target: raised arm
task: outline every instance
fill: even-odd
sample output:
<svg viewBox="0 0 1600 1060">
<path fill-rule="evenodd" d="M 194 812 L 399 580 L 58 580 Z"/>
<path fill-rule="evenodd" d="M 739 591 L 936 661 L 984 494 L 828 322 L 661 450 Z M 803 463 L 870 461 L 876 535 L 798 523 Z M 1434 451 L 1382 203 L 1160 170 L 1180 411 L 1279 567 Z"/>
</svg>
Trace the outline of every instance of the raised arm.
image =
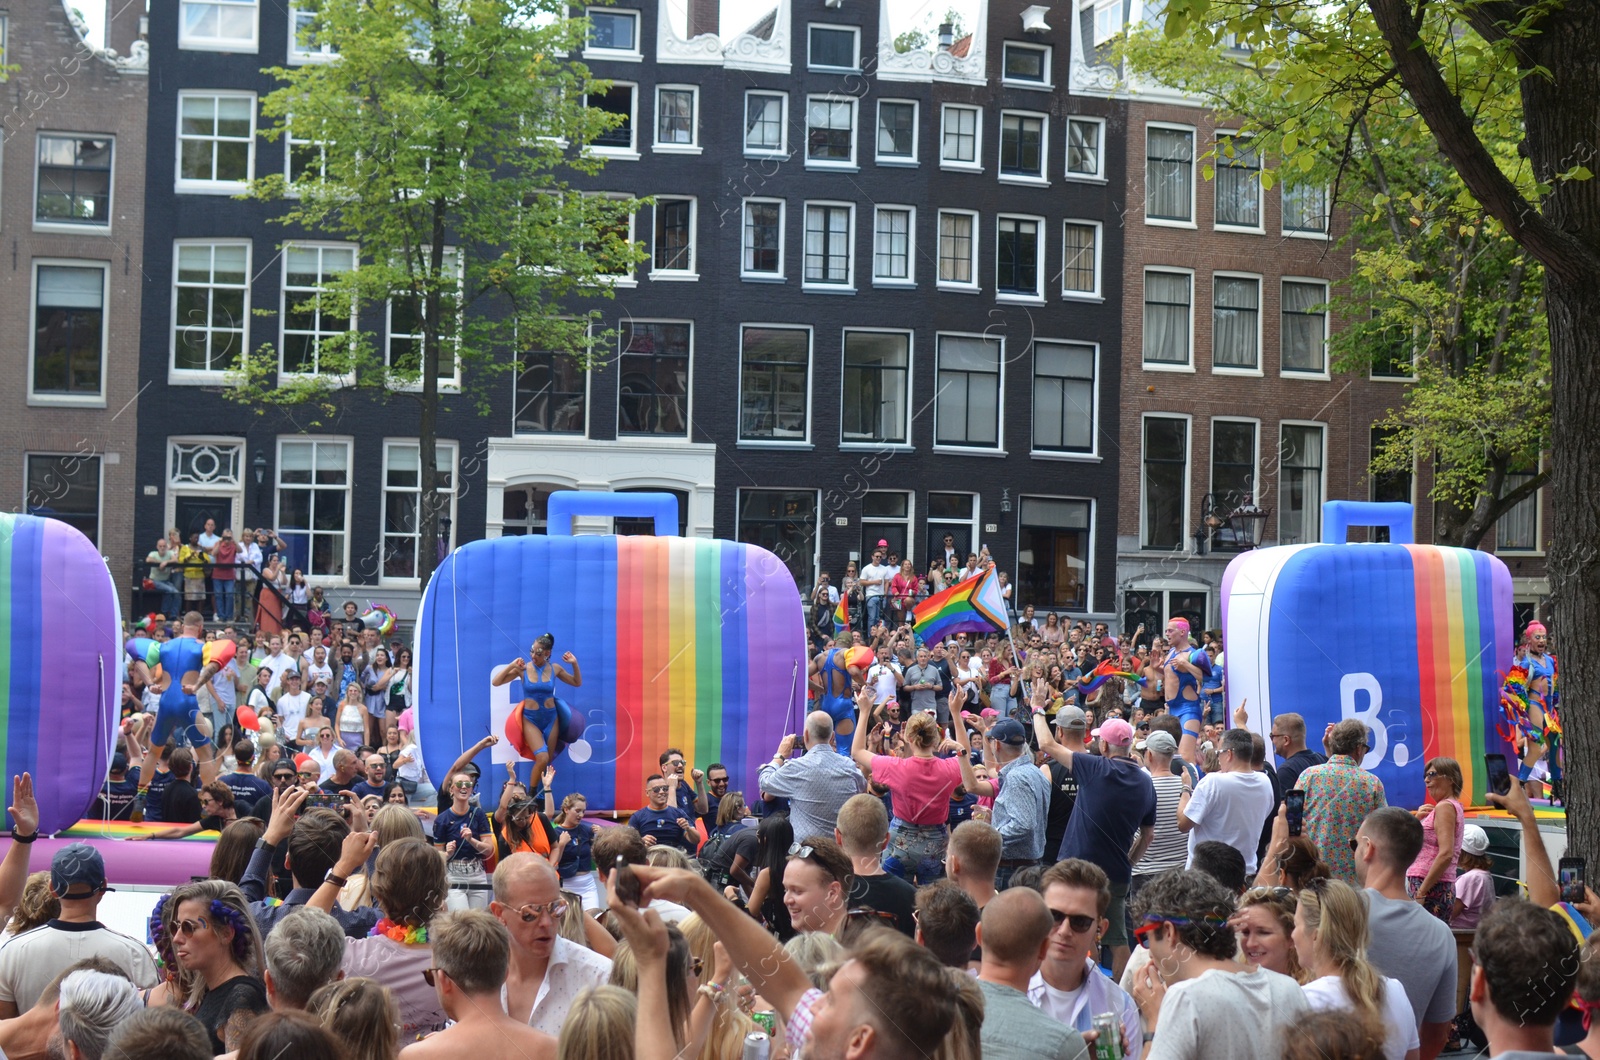
<svg viewBox="0 0 1600 1060">
<path fill-rule="evenodd" d="M 457 772 L 463 769 L 481 752 L 499 742 L 499 737 L 491 733 L 487 735 L 462 753 L 451 765 L 444 775 L 446 781 Z"/>
<path fill-rule="evenodd" d="M 1073 751 L 1058 742 L 1051 733 L 1049 725 L 1043 712 L 1036 711 L 1033 718 L 1034 731 L 1039 749 L 1063 764 L 1071 773 Z M 1036 693 L 1035 698 L 1039 698 Z"/>
<path fill-rule="evenodd" d="M 7 921 L 20 901 L 28 877 L 32 843 L 37 839 L 39 815 L 31 774 L 25 772 L 13 779 L 12 804 L 6 808 L 13 818 L 12 839 L 4 859 L 0 861 L 0 917 Z"/>
<path fill-rule="evenodd" d="M 1490 804 L 1509 811 L 1520 823 L 1527 866 L 1527 896 L 1534 904 L 1546 908 L 1552 907 L 1560 902 L 1560 888 L 1533 811 L 1520 781 L 1513 775 L 1510 779 L 1510 791 L 1504 796 L 1489 792 L 1486 797 Z"/>
<path fill-rule="evenodd" d="M 872 700 L 873 694 L 870 687 L 865 687 L 857 694 L 857 717 L 853 732 L 851 755 L 852 759 L 867 777 L 871 776 L 873 755 L 867 749 L 867 738 L 871 723 Z"/>
<path fill-rule="evenodd" d="M 524 674 L 526 665 L 524 660 L 518 657 L 496 671 L 491 678 L 491 686 L 498 687 L 504 685 Z"/>
<path fill-rule="evenodd" d="M 577 687 L 582 685 L 581 669 L 574 653 L 569 651 L 563 654 L 562 659 L 571 666 L 570 674 L 563 668 L 559 666 L 553 667 L 556 677 L 571 686 Z"/>
<path fill-rule="evenodd" d="M 972 767 L 970 758 L 971 750 L 967 716 L 958 709 L 960 698 L 959 690 L 953 690 L 949 698 L 952 723 L 959 752 L 956 757 L 961 770 L 964 786 L 969 793 L 985 797 L 993 797 L 998 791 L 990 781 L 979 781 Z"/>
</svg>

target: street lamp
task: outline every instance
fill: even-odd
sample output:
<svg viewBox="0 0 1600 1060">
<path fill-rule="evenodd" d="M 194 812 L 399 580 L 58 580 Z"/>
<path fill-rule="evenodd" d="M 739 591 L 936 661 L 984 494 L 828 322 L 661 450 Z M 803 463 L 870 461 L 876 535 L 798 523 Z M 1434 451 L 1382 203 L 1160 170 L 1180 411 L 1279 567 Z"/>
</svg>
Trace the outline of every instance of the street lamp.
<svg viewBox="0 0 1600 1060">
<path fill-rule="evenodd" d="M 1246 496 L 1244 503 L 1228 515 L 1228 521 L 1233 531 L 1235 541 L 1247 550 L 1259 547 L 1264 535 L 1264 531 L 1270 512 L 1255 505 L 1250 497 Z"/>
<path fill-rule="evenodd" d="M 259 451 L 255 454 L 252 464 L 255 482 L 258 487 L 262 485 L 264 481 L 265 472 L 268 466 L 267 461 L 263 454 Z"/>
</svg>

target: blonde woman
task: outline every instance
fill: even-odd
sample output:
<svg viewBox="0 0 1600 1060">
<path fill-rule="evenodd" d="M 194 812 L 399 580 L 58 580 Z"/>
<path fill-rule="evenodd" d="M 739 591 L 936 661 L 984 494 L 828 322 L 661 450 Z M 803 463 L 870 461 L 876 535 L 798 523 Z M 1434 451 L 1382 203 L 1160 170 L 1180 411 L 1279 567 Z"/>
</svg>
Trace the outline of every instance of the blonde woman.
<svg viewBox="0 0 1600 1060">
<path fill-rule="evenodd" d="M 337 711 L 337 723 L 340 742 L 345 749 L 353 751 L 360 747 L 365 738 L 368 718 L 368 707 L 359 682 L 352 682 L 346 689 Z"/>
<path fill-rule="evenodd" d="M 573 1001 L 562 1025 L 557 1050 L 557 1060 L 635 1060 L 634 1031 L 637 1014 L 637 1001 L 633 993 L 619 987 L 607 985 L 583 989 Z"/>
<path fill-rule="evenodd" d="M 958 761 L 934 756 L 943 738 L 935 717 L 925 712 L 914 713 L 901 730 L 909 756 L 875 755 L 866 750 L 873 699 L 872 688 L 864 688 L 858 698 L 859 720 L 853 735 L 852 758 L 868 778 L 889 790 L 896 810 L 891 822 L 889 841 L 882 860 L 884 870 L 918 886 L 943 877 L 948 835 L 947 821 L 950 795 L 964 781 Z M 950 706 L 953 720 L 959 725 L 960 689 L 952 690 Z"/>
<path fill-rule="evenodd" d="M 306 1011 L 319 1018 L 341 1043 L 345 1060 L 393 1060 L 397 1056 L 400 1013 L 393 994 L 372 979 L 353 976 L 325 985 L 311 994 Z"/>
<path fill-rule="evenodd" d="M 739 1010 L 737 992 L 741 980 L 722 946 L 697 914 L 691 914 L 678 924 L 688 945 L 693 959 L 701 968 L 711 970 L 707 979 L 698 988 L 696 1008 L 690 1022 L 695 1023 L 704 1016 L 703 1008 L 709 1005 L 710 1025 L 698 1054 L 699 1060 L 717 1060 L 740 1055 L 746 1034 L 761 1028 Z"/>
<path fill-rule="evenodd" d="M 1287 887 L 1259 886 L 1247 890 L 1241 897 L 1229 922 L 1234 929 L 1242 956 L 1256 966 L 1288 976 L 1304 986 L 1309 975 L 1300 965 L 1293 940 L 1297 902 L 1294 892 Z"/>
<path fill-rule="evenodd" d="M 1369 932 L 1367 906 L 1361 894 L 1343 881 L 1329 878 L 1299 892 L 1293 940 L 1299 962 L 1307 971 L 1310 979 L 1302 988 L 1312 1011 L 1334 1010 L 1351 1012 L 1358 1021 L 1383 1034 L 1385 1060 L 1417 1060 L 1421 1052 L 1418 1026 L 1404 988 L 1398 981 L 1382 975 L 1367 959 Z"/>
<path fill-rule="evenodd" d="M 211 880 L 180 886 L 157 905 L 157 945 L 165 956 L 170 953 L 169 982 L 155 991 L 165 996 L 147 998 L 147 1004 L 178 1004 L 205 1024 L 215 1055 L 228 1051 L 227 1038 L 236 1017 L 241 1023 L 268 1009 L 262 975 L 261 938 L 241 888 L 229 881 Z"/>
<path fill-rule="evenodd" d="M 352 909 L 375 905 L 372 883 L 372 871 L 378 852 L 401 839 L 412 838 L 426 842 L 426 836 L 416 815 L 402 804 L 381 805 L 371 819 L 371 829 L 377 839 L 374 853 L 361 873 L 351 876 L 340 892 L 338 902 L 343 909 Z"/>
</svg>

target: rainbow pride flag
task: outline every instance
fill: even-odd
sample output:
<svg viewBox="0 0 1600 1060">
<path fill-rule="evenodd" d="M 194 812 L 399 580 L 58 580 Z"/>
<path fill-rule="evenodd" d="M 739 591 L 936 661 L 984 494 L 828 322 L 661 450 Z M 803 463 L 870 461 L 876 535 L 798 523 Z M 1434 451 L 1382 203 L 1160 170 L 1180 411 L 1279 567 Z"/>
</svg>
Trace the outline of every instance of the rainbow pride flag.
<svg viewBox="0 0 1600 1060">
<path fill-rule="evenodd" d="M 994 568 L 990 567 L 977 577 L 960 583 L 929 597 L 913 610 L 913 628 L 925 642 L 933 642 L 961 632 L 985 633 L 1006 630 L 1007 624 L 1005 604 Z"/>
<path fill-rule="evenodd" d="M 842 594 L 833 616 L 835 633 L 845 632 L 850 629 L 849 613 L 846 599 Z"/>
</svg>

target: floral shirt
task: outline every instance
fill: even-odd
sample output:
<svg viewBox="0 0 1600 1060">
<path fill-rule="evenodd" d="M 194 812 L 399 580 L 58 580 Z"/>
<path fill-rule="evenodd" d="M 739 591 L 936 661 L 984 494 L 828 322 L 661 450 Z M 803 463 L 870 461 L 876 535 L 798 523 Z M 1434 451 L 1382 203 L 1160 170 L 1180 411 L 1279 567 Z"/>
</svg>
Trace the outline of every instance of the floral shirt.
<svg viewBox="0 0 1600 1060">
<path fill-rule="evenodd" d="M 1300 774 L 1297 785 L 1305 794 L 1304 834 L 1313 841 L 1336 877 L 1354 886 L 1359 886 L 1356 878 L 1354 856 L 1350 844 L 1365 817 L 1372 811 L 1386 805 L 1383 784 L 1375 775 L 1363 770 L 1352 756 L 1334 755 L 1324 764 L 1310 767 Z"/>
</svg>

